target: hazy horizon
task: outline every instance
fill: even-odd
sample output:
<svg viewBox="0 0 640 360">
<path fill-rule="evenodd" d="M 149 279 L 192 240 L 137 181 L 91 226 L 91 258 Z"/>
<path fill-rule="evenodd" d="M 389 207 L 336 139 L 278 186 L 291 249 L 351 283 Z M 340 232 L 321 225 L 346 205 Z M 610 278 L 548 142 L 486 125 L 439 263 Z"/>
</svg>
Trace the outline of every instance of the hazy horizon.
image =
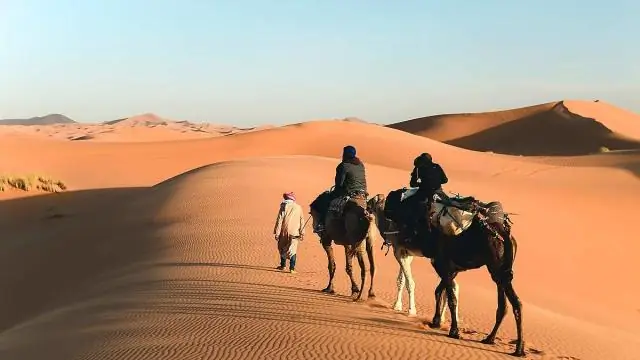
<svg viewBox="0 0 640 360">
<path fill-rule="evenodd" d="M 318 119 L 354 117 L 385 124 L 434 114 L 492 111 L 567 99 L 591 100 L 598 99 L 640 113 L 640 52 L 633 35 L 640 33 L 640 3 L 627 1 L 564 3 L 542 0 L 532 4 L 490 1 L 462 6 L 432 1 L 296 1 L 115 1 L 75 3 L 68 0 L 0 0 L 0 68 L 9 70 L 0 72 L 0 119 L 30 118 L 58 112 L 78 122 L 98 123 L 150 112 L 169 119 L 251 126 L 268 123 L 276 125 Z"/>
</svg>

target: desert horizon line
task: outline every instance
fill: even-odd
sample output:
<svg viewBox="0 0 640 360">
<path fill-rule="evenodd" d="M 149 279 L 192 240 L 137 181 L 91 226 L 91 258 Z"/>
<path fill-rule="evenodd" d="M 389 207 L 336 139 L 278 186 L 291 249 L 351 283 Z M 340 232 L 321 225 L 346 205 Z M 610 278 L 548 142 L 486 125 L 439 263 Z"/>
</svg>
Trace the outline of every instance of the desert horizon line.
<svg viewBox="0 0 640 360">
<path fill-rule="evenodd" d="M 525 104 L 514 106 L 506 106 L 491 108 L 483 110 L 454 112 L 443 112 L 431 113 L 415 117 L 411 117 L 380 122 L 369 121 L 364 117 L 354 115 L 331 117 L 308 117 L 304 119 L 285 122 L 275 125 L 274 124 L 278 122 L 218 122 L 209 120 L 201 121 L 191 120 L 181 117 L 165 117 L 158 112 L 148 111 L 133 113 L 129 116 L 119 117 L 110 120 L 96 121 L 79 121 L 61 112 L 55 112 L 29 117 L 0 117 L 0 125 L 21 125 L 19 124 L 2 124 L 8 122 L 14 122 L 34 120 L 50 117 L 63 117 L 69 120 L 65 123 L 71 123 L 93 125 L 107 125 L 121 121 L 138 117 L 150 117 L 157 118 L 158 121 L 181 122 L 185 122 L 193 124 L 207 124 L 222 125 L 245 128 L 252 127 L 269 125 L 276 126 L 281 126 L 316 121 L 363 121 L 369 123 L 383 125 L 389 125 L 396 122 L 412 120 L 427 117 L 448 115 L 469 114 L 477 114 L 488 113 L 521 109 L 549 104 L 558 104 L 567 101 L 594 102 L 600 102 L 607 103 L 620 109 L 633 113 L 637 113 L 630 109 L 619 106 L 613 102 L 607 100 L 595 99 L 595 100 L 563 98 L 563 99 Z M 232 125 L 235 123 L 241 123 L 244 125 Z"/>
</svg>

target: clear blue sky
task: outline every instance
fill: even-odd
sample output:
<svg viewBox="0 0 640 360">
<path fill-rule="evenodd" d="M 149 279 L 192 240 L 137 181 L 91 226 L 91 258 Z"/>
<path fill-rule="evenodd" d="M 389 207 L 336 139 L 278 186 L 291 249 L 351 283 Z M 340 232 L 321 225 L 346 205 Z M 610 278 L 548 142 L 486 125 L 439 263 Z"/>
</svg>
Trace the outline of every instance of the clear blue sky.
<svg viewBox="0 0 640 360">
<path fill-rule="evenodd" d="M 640 113 L 640 1 L 544 0 L 515 1 L 409 0 L 172 0 L 0 0 L 0 118 L 29 117 L 60 112 L 78 121 L 90 122 L 110 120 L 148 111 L 168 118 L 248 125 L 263 123 L 281 124 L 321 118 L 356 116 L 373 122 L 388 123 L 436 113 L 495 110 L 563 99 L 601 99 Z"/>
</svg>

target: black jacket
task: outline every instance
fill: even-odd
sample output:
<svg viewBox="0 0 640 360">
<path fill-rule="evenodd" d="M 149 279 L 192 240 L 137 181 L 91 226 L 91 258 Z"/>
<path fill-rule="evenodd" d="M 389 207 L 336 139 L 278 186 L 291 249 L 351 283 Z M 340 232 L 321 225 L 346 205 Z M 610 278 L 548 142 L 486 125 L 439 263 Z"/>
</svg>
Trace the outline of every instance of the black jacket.
<svg viewBox="0 0 640 360">
<path fill-rule="evenodd" d="M 432 163 L 426 166 L 414 167 L 414 168 L 411 174 L 410 185 L 412 187 L 418 187 L 422 190 L 425 190 L 432 193 L 439 189 L 444 184 L 448 183 L 448 178 L 439 164 Z M 418 183 L 417 179 L 420 179 L 420 183 Z"/>
<path fill-rule="evenodd" d="M 366 175 L 364 164 L 360 160 L 360 159 L 356 157 L 351 159 L 345 159 L 336 167 L 335 184 L 334 192 L 337 194 L 345 195 L 357 192 L 367 192 Z"/>
</svg>

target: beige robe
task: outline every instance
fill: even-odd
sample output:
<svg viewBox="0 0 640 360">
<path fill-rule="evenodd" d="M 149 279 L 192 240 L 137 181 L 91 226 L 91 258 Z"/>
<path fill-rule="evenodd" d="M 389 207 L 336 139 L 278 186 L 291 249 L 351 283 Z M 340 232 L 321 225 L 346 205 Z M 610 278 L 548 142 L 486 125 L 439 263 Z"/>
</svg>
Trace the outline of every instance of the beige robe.
<svg viewBox="0 0 640 360">
<path fill-rule="evenodd" d="M 301 237 L 304 235 L 304 228 L 305 222 L 302 207 L 294 201 L 286 200 L 281 203 L 276 220 L 273 234 L 278 236 L 278 249 L 281 255 L 289 257 L 297 254 L 297 247 Z"/>
</svg>

